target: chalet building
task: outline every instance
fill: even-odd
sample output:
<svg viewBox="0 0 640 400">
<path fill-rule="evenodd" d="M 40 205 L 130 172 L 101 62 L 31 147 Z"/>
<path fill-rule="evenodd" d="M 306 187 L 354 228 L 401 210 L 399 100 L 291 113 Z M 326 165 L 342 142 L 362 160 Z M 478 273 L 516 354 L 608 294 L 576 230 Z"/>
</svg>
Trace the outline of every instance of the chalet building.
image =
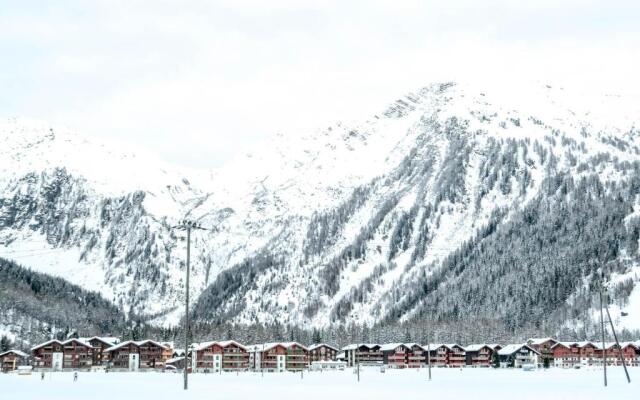
<svg viewBox="0 0 640 400">
<path fill-rule="evenodd" d="M 577 368 L 581 366 L 581 362 L 580 349 L 579 343 L 575 342 L 558 342 L 552 347 L 553 357 L 553 366 L 560 368 Z"/>
<path fill-rule="evenodd" d="M 108 355 L 105 350 L 119 343 L 121 341 L 115 337 L 101 337 L 96 336 L 89 338 L 84 338 L 78 339 L 90 344 L 93 348 L 92 366 L 100 366 L 107 365 L 108 361 Z"/>
<path fill-rule="evenodd" d="M 246 347 L 230 339 L 229 341 L 211 342 L 200 343 L 193 346 L 191 362 L 193 372 L 213 372 L 230 371 L 247 370 L 249 367 L 249 353 Z"/>
<path fill-rule="evenodd" d="M 512 344 L 506 346 L 498 351 L 501 368 L 511 367 L 520 368 L 531 365 L 534 366 L 538 365 L 540 353 L 535 350 L 526 344 Z"/>
<path fill-rule="evenodd" d="M 548 366 L 554 365 L 553 346 L 559 342 L 551 338 L 532 338 L 527 341 L 527 343 L 530 347 L 535 350 L 540 354 L 539 363 L 543 364 L 547 363 Z"/>
<path fill-rule="evenodd" d="M 0 372 L 8 372 L 16 370 L 20 366 L 25 365 L 28 359 L 29 355 L 19 350 L 11 350 L 0 353 Z"/>
<path fill-rule="evenodd" d="M 415 343 L 393 343 L 382 345 L 380 349 L 383 356 L 383 363 L 392 368 L 420 368 L 425 363 L 426 357 L 426 353 L 422 346 Z"/>
<path fill-rule="evenodd" d="M 426 349 L 422 346 L 416 343 L 409 343 L 405 345 L 411 350 L 407 355 L 407 368 L 419 368 L 426 364 L 427 360 L 427 354 Z"/>
<path fill-rule="evenodd" d="M 59 371 L 65 369 L 90 369 L 93 364 L 93 357 L 94 349 L 89 343 L 79 339 L 70 339 L 65 341 L 51 340 L 36 346 L 31 349 L 34 357 L 34 367 Z"/>
<path fill-rule="evenodd" d="M 494 344 L 473 344 L 465 347 L 465 365 L 472 367 L 488 367 L 492 366 L 493 361 L 494 353 L 501 349 L 501 346 Z"/>
<path fill-rule="evenodd" d="M 622 355 L 627 366 L 631 365 L 633 366 L 638 364 L 638 347 L 633 342 L 626 342 L 620 343 L 620 347 L 614 342 L 609 343 L 605 343 L 606 352 L 603 353 L 601 344 L 597 353 L 601 361 L 605 353 L 606 353 L 606 359 L 607 365 L 614 366 L 621 366 L 620 355 Z"/>
<path fill-rule="evenodd" d="M 296 342 L 288 342 L 286 343 L 267 343 L 248 346 L 250 368 L 270 372 L 298 371 L 307 368 L 309 363 L 309 350 L 304 346 Z"/>
<path fill-rule="evenodd" d="M 401 343 L 391 343 L 389 344 L 382 345 L 380 349 L 382 353 L 383 359 L 383 363 L 391 368 L 405 368 L 407 365 L 407 354 L 410 350 L 407 346 Z"/>
<path fill-rule="evenodd" d="M 338 349 L 334 347 L 327 344 L 322 343 L 320 344 L 314 344 L 309 347 L 309 359 L 310 363 L 316 361 L 335 361 Z"/>
<path fill-rule="evenodd" d="M 150 340 L 145 340 L 141 341 L 127 341 L 120 343 L 105 350 L 108 355 L 110 367 L 117 370 L 132 371 L 145 370 L 162 369 L 166 360 L 167 348 L 160 343 Z"/>
<path fill-rule="evenodd" d="M 461 367 L 466 365 L 466 354 L 465 350 L 462 346 L 455 344 L 434 344 L 428 346 L 430 355 L 429 360 L 432 366 L 441 367 Z"/>
<path fill-rule="evenodd" d="M 624 342 L 620 343 L 622 350 L 623 356 L 628 367 L 629 366 L 640 366 L 640 346 L 633 342 Z"/>
<path fill-rule="evenodd" d="M 344 347 L 342 350 L 345 354 L 348 366 L 355 366 L 356 364 L 365 365 L 379 365 L 383 363 L 383 357 L 382 355 L 381 346 L 377 344 L 352 344 Z"/>
</svg>

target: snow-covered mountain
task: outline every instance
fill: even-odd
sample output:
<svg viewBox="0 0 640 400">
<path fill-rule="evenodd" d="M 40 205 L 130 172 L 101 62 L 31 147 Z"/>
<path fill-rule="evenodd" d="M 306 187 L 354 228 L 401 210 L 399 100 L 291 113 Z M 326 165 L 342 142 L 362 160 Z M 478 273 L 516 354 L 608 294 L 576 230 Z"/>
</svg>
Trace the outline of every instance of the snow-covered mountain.
<svg viewBox="0 0 640 400">
<path fill-rule="evenodd" d="M 589 96 L 546 86 L 503 89 L 446 83 L 427 86 L 398 100 L 368 120 L 357 124 L 338 123 L 311 134 L 279 137 L 254 152 L 212 172 L 177 169 L 126 145 L 104 146 L 46 125 L 10 119 L 0 124 L 0 244 L 0 255 L 98 291 L 128 312 L 153 316 L 158 324 L 173 324 L 181 317 L 185 243 L 171 227 L 186 215 L 213 229 L 193 235 L 192 279 L 198 319 L 243 322 L 277 322 L 319 327 L 336 321 L 369 323 L 420 318 L 501 320 L 509 327 L 546 324 L 578 326 L 586 324 L 592 311 L 591 294 L 603 270 L 614 300 L 614 312 L 637 307 L 637 318 L 620 321 L 630 328 L 640 328 L 638 243 L 640 230 L 640 102 L 622 96 Z"/>
</svg>

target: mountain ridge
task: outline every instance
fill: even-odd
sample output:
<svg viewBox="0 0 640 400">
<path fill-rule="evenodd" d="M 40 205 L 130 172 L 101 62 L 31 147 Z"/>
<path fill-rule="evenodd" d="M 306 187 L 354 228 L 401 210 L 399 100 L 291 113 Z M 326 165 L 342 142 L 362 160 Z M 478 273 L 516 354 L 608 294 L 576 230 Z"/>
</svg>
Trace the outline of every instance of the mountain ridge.
<svg viewBox="0 0 640 400">
<path fill-rule="evenodd" d="M 401 309 L 400 304 L 420 304 L 448 287 L 453 287 L 452 296 L 465 291 L 439 278 L 442 288 L 432 287 L 422 294 L 413 287 L 448 272 L 443 265 L 455 272 L 460 267 L 448 260 L 470 243 L 481 248 L 483 241 L 473 239 L 486 230 L 498 230 L 543 196 L 562 204 L 568 203 L 548 190 L 557 179 L 578 181 L 594 176 L 607 191 L 612 182 L 635 182 L 640 152 L 637 109 L 619 97 L 587 98 L 566 95 L 563 90 L 540 86 L 529 92 L 481 90 L 451 83 L 430 85 L 400 99 L 369 120 L 355 125 L 338 124 L 291 141 L 283 137 L 270 149 L 233 162 L 217 171 L 189 175 L 168 171 L 152 185 L 116 194 L 101 192 L 98 185 L 82 177 L 82 168 L 66 169 L 64 165 L 45 166 L 44 171 L 14 171 L 5 163 L 1 178 L 0 242 L 6 243 L 3 250 L 18 256 L 34 254 L 28 240 L 37 241 L 41 252 L 59 249 L 67 255 L 54 265 L 41 265 L 39 270 L 55 269 L 69 261 L 78 273 L 86 269 L 97 271 L 90 284 L 127 312 L 161 314 L 156 324 L 173 325 L 181 316 L 184 243 L 170 227 L 185 214 L 218 231 L 194 236 L 193 270 L 195 317 L 202 320 L 243 322 L 277 322 L 317 327 L 354 321 L 370 324 L 384 320 L 437 317 L 421 308 Z M 635 274 L 638 267 L 637 254 L 625 254 L 625 267 L 608 274 L 613 286 L 617 275 Z M 632 190 L 623 208 L 631 221 L 638 195 Z M 574 284 L 557 300 L 562 304 L 570 301 L 580 285 Z M 495 317 L 511 319 L 513 309 Z M 123 170 L 141 167 L 123 162 Z M 580 308 L 590 309 L 591 305 L 584 298 Z M 43 223 L 29 225 L 36 216 Z M 635 298 L 634 288 L 625 298 Z M 625 302 L 624 292 L 615 301 Z M 453 318 L 447 310 L 440 317 Z"/>
</svg>

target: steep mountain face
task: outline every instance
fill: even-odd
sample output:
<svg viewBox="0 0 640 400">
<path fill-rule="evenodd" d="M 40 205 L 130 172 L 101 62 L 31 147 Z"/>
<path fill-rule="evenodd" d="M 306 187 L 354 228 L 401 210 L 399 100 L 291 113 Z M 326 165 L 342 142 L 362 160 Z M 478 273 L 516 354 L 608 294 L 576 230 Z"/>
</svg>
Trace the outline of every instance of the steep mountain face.
<svg viewBox="0 0 640 400">
<path fill-rule="evenodd" d="M 579 97 L 551 87 L 500 90 L 436 83 L 398 100 L 381 113 L 360 124 L 337 124 L 308 136 L 278 138 L 271 146 L 214 171 L 179 171 L 130 150 L 128 156 L 43 127 L 28 126 L 29 137 L 16 134 L 25 124 L 10 120 L 0 129 L 9 159 L 0 163 L 0 255 L 98 290 L 128 313 L 147 314 L 159 324 L 173 324 L 181 315 L 184 242 L 172 227 L 183 215 L 194 218 L 213 230 L 194 234 L 192 258 L 196 318 L 209 321 L 274 322 L 316 327 L 338 322 L 480 319 L 498 320 L 510 327 L 586 327 L 591 317 L 593 291 L 603 273 L 611 292 L 614 316 L 623 308 L 640 308 L 638 245 L 640 224 L 640 142 L 638 102 L 615 96 Z M 640 328 L 640 318 L 620 321 L 630 328 Z"/>
<path fill-rule="evenodd" d="M 30 340 L 37 341 L 45 340 L 57 334 L 65 335 L 70 332 L 64 330 L 70 327 L 93 334 L 108 332 L 121 333 L 125 327 L 125 318 L 116 306 L 96 293 L 87 291 L 76 285 L 69 284 L 66 280 L 31 271 L 20 266 L 13 262 L 0 258 L 0 313 L 3 317 L 0 321 L 0 335 L 6 331 L 18 343 L 27 342 L 27 347 Z"/>
</svg>

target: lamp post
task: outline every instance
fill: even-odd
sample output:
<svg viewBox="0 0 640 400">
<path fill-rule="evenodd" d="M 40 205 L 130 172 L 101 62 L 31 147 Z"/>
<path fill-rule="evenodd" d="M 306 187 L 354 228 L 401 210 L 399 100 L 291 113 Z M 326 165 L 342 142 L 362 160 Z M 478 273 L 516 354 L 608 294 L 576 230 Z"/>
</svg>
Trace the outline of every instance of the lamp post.
<svg viewBox="0 0 640 400">
<path fill-rule="evenodd" d="M 208 230 L 192 220 L 182 220 L 177 225 L 172 228 L 175 229 L 186 231 L 187 235 L 186 267 L 185 308 L 185 332 L 184 341 L 185 355 L 184 378 L 184 390 L 188 390 L 188 366 L 189 346 L 188 341 L 190 328 L 189 305 L 189 289 L 190 267 L 190 256 L 191 234 L 191 230 Z"/>
</svg>

